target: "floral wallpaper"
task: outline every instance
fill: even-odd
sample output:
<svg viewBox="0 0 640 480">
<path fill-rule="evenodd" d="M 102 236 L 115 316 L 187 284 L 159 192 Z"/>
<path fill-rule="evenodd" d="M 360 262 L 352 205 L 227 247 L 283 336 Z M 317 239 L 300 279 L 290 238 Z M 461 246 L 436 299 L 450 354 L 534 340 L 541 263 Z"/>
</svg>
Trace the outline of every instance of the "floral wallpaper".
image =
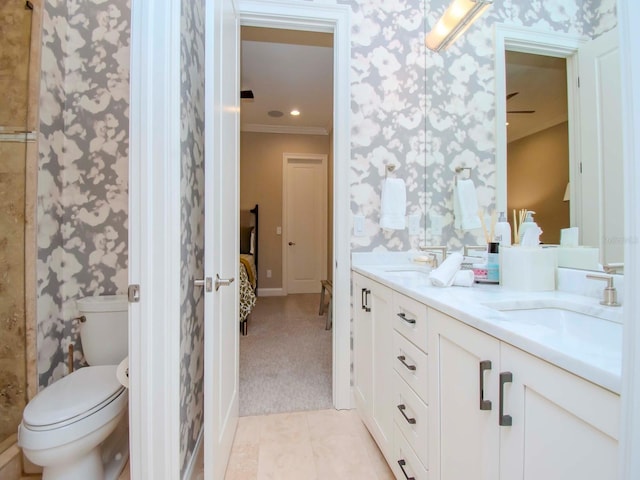
<svg viewBox="0 0 640 480">
<path fill-rule="evenodd" d="M 40 389 L 65 375 L 68 346 L 74 345 L 74 363 L 77 368 L 84 363 L 77 321 L 76 299 L 91 295 L 124 293 L 127 287 L 128 145 L 130 5 L 128 0 L 69 2 L 49 0 L 44 5 L 42 32 L 42 53 L 38 148 L 39 154 L 37 205 L 37 367 Z"/>
<path fill-rule="evenodd" d="M 182 479 L 193 455 L 202 426 L 204 410 L 203 399 L 204 351 L 204 289 L 194 287 L 194 279 L 204 277 L 204 66 L 204 41 L 205 37 L 204 20 L 204 0 L 190 1 L 183 0 L 181 9 L 181 214 L 181 311 L 180 422 L 180 443 L 181 477 Z"/>
</svg>

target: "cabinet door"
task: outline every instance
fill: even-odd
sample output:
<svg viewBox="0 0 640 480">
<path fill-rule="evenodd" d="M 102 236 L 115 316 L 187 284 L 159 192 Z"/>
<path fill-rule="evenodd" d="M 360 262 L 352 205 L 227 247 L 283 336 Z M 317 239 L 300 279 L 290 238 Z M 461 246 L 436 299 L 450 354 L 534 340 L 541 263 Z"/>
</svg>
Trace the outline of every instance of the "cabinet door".
<svg viewBox="0 0 640 480">
<path fill-rule="evenodd" d="M 361 275 L 353 273 L 353 367 L 354 395 L 358 411 L 363 420 L 368 422 L 371 417 L 372 411 L 373 365 L 373 330 L 372 317 L 368 292 L 370 281 Z"/>
<path fill-rule="evenodd" d="M 354 296 L 353 312 L 354 322 L 353 338 L 354 346 L 354 394 L 358 411 L 384 454 L 391 454 L 391 442 L 393 431 L 392 393 L 391 389 L 393 368 L 392 354 L 393 350 L 392 324 L 390 318 L 392 293 L 390 289 L 361 275 L 353 274 Z"/>
<path fill-rule="evenodd" d="M 598 480 L 617 478 L 617 455 L 619 420 L 619 397 L 615 394 L 511 346 L 501 344 L 501 370 L 512 372 L 512 383 L 504 385 L 504 409 L 512 418 L 512 427 L 501 427 L 501 480 L 565 480 L 569 479 Z"/>
<path fill-rule="evenodd" d="M 394 372 L 393 367 L 393 333 L 391 317 L 391 311 L 392 291 L 388 288 L 371 281 L 370 288 L 370 296 L 373 332 L 373 396 L 372 409 L 373 433 L 383 453 L 387 456 L 391 451 L 391 447 L 393 431 L 393 393 L 392 389 Z"/>
<path fill-rule="evenodd" d="M 499 431 L 497 409 L 498 376 L 500 345 L 498 340 L 439 312 L 429 309 L 429 376 L 431 383 L 429 393 L 430 436 L 429 440 L 430 450 L 429 466 L 431 480 L 495 480 L 499 478 Z"/>
</svg>

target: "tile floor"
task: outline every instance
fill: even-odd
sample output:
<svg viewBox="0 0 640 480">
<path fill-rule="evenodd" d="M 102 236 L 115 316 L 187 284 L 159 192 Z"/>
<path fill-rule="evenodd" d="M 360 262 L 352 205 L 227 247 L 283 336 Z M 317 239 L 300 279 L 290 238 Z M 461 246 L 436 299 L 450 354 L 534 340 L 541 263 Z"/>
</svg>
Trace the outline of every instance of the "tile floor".
<svg viewBox="0 0 640 480">
<path fill-rule="evenodd" d="M 355 410 L 340 411 L 324 410 L 256 416 L 240 417 L 233 445 L 225 480 L 393 480 L 393 475 L 377 446 Z M 202 454 L 197 462 L 198 466 L 193 476 L 194 480 L 204 480 Z M 129 480 L 128 467 L 118 480 Z"/>
<path fill-rule="evenodd" d="M 225 480 L 360 480 L 392 480 L 394 477 L 377 446 L 355 411 L 320 410 L 316 411 L 241 417 L 238 425 Z M 198 480 L 204 479 L 203 472 L 199 471 L 193 476 Z"/>
</svg>

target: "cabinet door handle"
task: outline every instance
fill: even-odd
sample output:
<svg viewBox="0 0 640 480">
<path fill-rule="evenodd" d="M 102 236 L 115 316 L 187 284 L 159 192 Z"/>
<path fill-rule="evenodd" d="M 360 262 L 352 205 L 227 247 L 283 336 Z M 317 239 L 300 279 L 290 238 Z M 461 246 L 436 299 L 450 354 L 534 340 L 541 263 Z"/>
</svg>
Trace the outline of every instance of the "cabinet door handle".
<svg viewBox="0 0 640 480">
<path fill-rule="evenodd" d="M 366 310 L 365 299 L 366 288 L 362 288 L 361 291 L 361 306 L 363 310 Z"/>
<path fill-rule="evenodd" d="M 492 410 L 492 404 L 491 400 L 484 399 L 484 372 L 492 369 L 492 364 L 490 360 L 484 360 L 479 363 L 479 380 L 480 378 L 479 386 L 480 410 Z"/>
<path fill-rule="evenodd" d="M 405 313 L 399 313 L 396 315 L 406 322 L 410 324 L 415 324 L 416 322 L 416 320 L 407 318 Z"/>
<path fill-rule="evenodd" d="M 499 398 L 499 426 L 512 426 L 512 419 L 511 415 L 504 415 L 504 385 L 507 383 L 512 383 L 513 377 L 512 372 L 502 372 L 499 377 L 500 381 Z"/>
<path fill-rule="evenodd" d="M 415 480 L 415 477 L 409 477 L 405 470 L 406 461 L 403 459 L 402 459 L 397 462 L 401 469 L 406 479 L 407 480 Z"/>
<path fill-rule="evenodd" d="M 367 289 L 365 289 L 365 307 L 364 307 L 366 312 L 370 312 L 371 310 L 370 306 L 368 305 L 369 295 L 371 294 L 371 290 Z"/>
<path fill-rule="evenodd" d="M 415 371 L 417 367 L 415 365 L 411 365 L 406 363 L 406 357 L 403 355 L 399 355 L 401 356 L 397 356 L 397 358 L 407 369 L 411 371 Z"/>
<path fill-rule="evenodd" d="M 416 424 L 416 419 L 414 418 L 410 418 L 405 414 L 406 406 L 403 404 L 399 404 L 401 405 L 397 405 L 397 407 L 405 419 L 408 423 L 413 425 Z"/>
</svg>

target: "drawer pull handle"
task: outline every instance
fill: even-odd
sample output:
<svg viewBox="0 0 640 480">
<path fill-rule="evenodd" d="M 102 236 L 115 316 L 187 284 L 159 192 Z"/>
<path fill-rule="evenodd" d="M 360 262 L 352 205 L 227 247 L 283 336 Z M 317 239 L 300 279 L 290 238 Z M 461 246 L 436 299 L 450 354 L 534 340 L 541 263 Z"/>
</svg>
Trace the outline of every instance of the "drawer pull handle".
<svg viewBox="0 0 640 480">
<path fill-rule="evenodd" d="M 407 318 L 405 313 L 399 313 L 396 315 L 406 322 L 410 324 L 415 324 L 416 322 L 416 320 Z"/>
<path fill-rule="evenodd" d="M 409 477 L 406 472 L 404 466 L 405 468 L 406 463 L 404 459 L 402 459 L 397 462 L 401 469 L 406 479 L 407 480 L 415 480 L 415 477 Z"/>
<path fill-rule="evenodd" d="M 361 301 L 362 309 L 366 311 L 366 312 L 370 312 L 372 310 L 371 309 L 368 305 L 368 295 L 372 292 L 366 288 L 362 288 L 361 293 Z"/>
<path fill-rule="evenodd" d="M 492 364 L 490 360 L 484 360 L 479 363 L 479 376 L 480 380 L 479 384 L 480 410 L 492 410 L 492 404 L 491 400 L 484 399 L 484 372 L 492 369 Z"/>
<path fill-rule="evenodd" d="M 403 355 L 399 355 L 401 356 L 397 356 L 397 358 L 407 369 L 411 371 L 415 371 L 417 367 L 414 365 L 410 365 L 406 363 L 406 357 Z"/>
<path fill-rule="evenodd" d="M 416 419 L 414 418 L 410 418 L 405 414 L 406 406 L 403 404 L 401 404 L 397 406 L 397 407 L 405 419 L 408 423 L 413 425 L 416 424 Z"/>
<path fill-rule="evenodd" d="M 513 379 L 513 376 L 511 372 L 501 372 L 499 378 L 500 378 L 499 401 L 499 426 L 512 426 L 512 419 L 511 415 L 505 415 L 503 410 L 504 408 L 504 385 L 507 383 L 512 383 Z"/>
</svg>

